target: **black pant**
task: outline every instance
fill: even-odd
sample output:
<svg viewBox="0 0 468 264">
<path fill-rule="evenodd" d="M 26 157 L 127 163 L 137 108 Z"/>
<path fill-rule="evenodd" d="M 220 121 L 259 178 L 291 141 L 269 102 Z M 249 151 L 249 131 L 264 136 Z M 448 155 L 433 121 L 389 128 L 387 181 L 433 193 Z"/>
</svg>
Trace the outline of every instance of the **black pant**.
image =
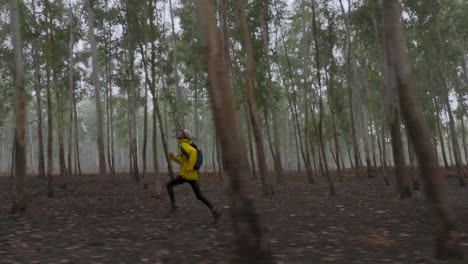
<svg viewBox="0 0 468 264">
<path fill-rule="evenodd" d="M 197 180 L 189 180 L 185 179 L 180 176 L 178 176 L 173 179 L 168 182 L 167 181 L 166 187 L 168 192 L 170 196 L 171 201 L 173 205 L 175 204 L 175 200 L 173 188 L 174 186 L 188 182 L 191 186 L 197 198 L 198 199 L 204 203 L 208 208 L 212 210 L 214 208 L 213 207 L 210 201 L 202 194 Z"/>
</svg>

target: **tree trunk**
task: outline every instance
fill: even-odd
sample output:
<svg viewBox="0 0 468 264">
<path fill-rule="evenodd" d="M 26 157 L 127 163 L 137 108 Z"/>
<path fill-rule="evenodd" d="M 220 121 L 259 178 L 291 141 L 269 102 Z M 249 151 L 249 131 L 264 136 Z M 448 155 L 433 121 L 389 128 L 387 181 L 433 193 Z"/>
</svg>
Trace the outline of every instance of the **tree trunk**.
<svg viewBox="0 0 468 264">
<path fill-rule="evenodd" d="M 111 41 L 110 33 L 106 44 L 106 48 L 108 52 L 106 59 L 106 76 L 107 88 L 105 92 L 105 96 L 106 118 L 106 131 L 107 139 L 106 137 L 107 142 L 106 146 L 107 152 L 107 161 L 110 173 L 115 174 L 113 162 L 113 152 L 111 155 L 111 138 L 113 138 L 113 135 L 111 131 L 111 106 L 110 108 L 111 102 L 112 87 L 111 66 L 112 54 L 110 50 L 112 46 L 108 46 Z"/>
<path fill-rule="evenodd" d="M 320 59 L 319 57 L 320 53 L 317 33 L 318 31 L 317 23 L 316 18 L 315 1 L 312 2 L 313 20 L 314 36 L 315 50 L 315 54 L 316 72 L 319 91 L 319 125 L 318 127 L 319 131 L 320 149 L 323 162 L 323 168 L 329 189 L 329 194 L 332 196 L 336 195 L 334 184 L 330 176 L 327 162 L 324 139 L 323 134 L 323 112 L 324 112 L 323 108 L 322 89 L 321 76 L 320 72 L 321 70 Z"/>
<path fill-rule="evenodd" d="M 351 80 L 351 74 L 352 52 L 352 48 L 350 26 L 349 18 L 351 5 L 351 0 L 348 0 L 348 10 L 347 14 L 346 14 L 341 0 L 339 0 L 342 13 L 345 21 L 346 41 L 346 81 L 348 89 L 348 99 L 350 110 L 349 112 L 350 116 L 350 124 L 352 132 L 352 138 L 354 154 L 355 166 L 357 177 L 360 177 L 360 166 L 359 151 L 359 147 L 357 141 L 355 126 L 354 122 L 353 96 Z"/>
<path fill-rule="evenodd" d="M 441 78 L 444 90 L 444 101 L 445 105 L 449 118 L 450 137 L 451 137 L 453 148 L 453 153 L 457 170 L 457 174 L 459 181 L 460 186 L 466 186 L 466 183 L 464 179 L 464 174 L 463 165 L 461 159 L 461 154 L 458 142 L 458 140 L 455 128 L 455 122 L 452 111 L 449 99 L 449 91 L 445 74 L 445 54 L 439 27 L 437 17 L 437 11 L 435 10 L 435 6 L 438 1 L 436 0 L 432 0 L 432 4 L 433 20 L 437 37 L 438 49 L 442 65 L 442 69 L 439 69 L 439 73 Z"/>
<path fill-rule="evenodd" d="M 418 178 L 419 171 L 415 163 L 416 163 L 415 158 L 415 153 L 414 148 L 409 135 L 408 136 L 408 131 L 406 128 L 407 136 L 407 140 L 408 154 L 410 165 L 409 170 L 410 178 L 412 182 L 412 186 L 413 190 L 420 190 L 420 186 L 419 183 Z"/>
<path fill-rule="evenodd" d="M 262 28 L 261 31 L 263 43 L 263 49 L 267 70 L 267 80 L 268 90 L 273 89 L 271 81 L 272 80 L 271 67 L 269 52 L 269 44 L 270 40 L 269 33 L 269 2 L 265 1 L 261 3 L 264 5 L 260 13 L 261 25 Z M 274 165 L 275 169 L 276 179 L 278 183 L 284 183 L 284 176 L 280 146 L 278 126 L 277 106 L 278 105 L 274 104 L 269 107 L 271 107 L 271 111 L 273 127 L 274 153 Z M 271 102 L 275 102 L 275 99 L 270 95 L 269 99 Z"/>
<path fill-rule="evenodd" d="M 231 179 L 230 189 L 232 222 L 234 230 L 236 247 L 239 258 L 239 263 L 273 263 L 273 259 L 270 253 L 265 247 L 262 231 L 254 206 L 252 199 L 248 197 L 245 191 L 247 178 L 251 178 L 248 163 L 237 123 L 234 110 L 232 94 L 228 82 L 228 74 L 223 66 L 223 49 L 221 45 L 219 31 L 216 25 L 216 20 L 211 1 L 207 0 L 197 0 L 200 17 L 204 18 L 199 20 L 205 42 L 205 53 L 207 65 L 209 84 L 209 90 L 212 101 L 213 111 L 215 118 L 215 122 L 222 149 L 223 157 L 223 165 Z M 230 162 L 236 159 L 236 163 Z"/>
<path fill-rule="evenodd" d="M 376 122 L 372 120 L 371 121 L 370 128 L 371 144 L 372 152 L 373 166 L 375 169 L 376 174 L 377 172 L 377 161 L 376 154 L 375 141 L 374 128 L 376 124 Z"/>
<path fill-rule="evenodd" d="M 383 140 L 379 140 L 379 135 L 377 126 L 376 128 L 376 135 L 378 148 L 380 160 L 382 171 L 383 178 L 385 182 L 386 186 L 389 186 L 390 184 L 387 177 L 385 150 L 384 131 L 384 121 L 385 115 L 382 115 L 381 127 L 382 139 Z M 380 107 L 383 109 L 384 105 Z M 381 111 L 382 113 L 385 111 Z M 377 120 L 376 118 L 373 119 Z"/>
<path fill-rule="evenodd" d="M 136 107 L 136 95 L 135 90 L 137 89 L 135 86 L 135 75 L 134 71 L 135 55 L 135 49 L 133 39 L 128 39 L 128 55 L 129 57 L 127 63 L 128 66 L 127 73 L 130 80 L 129 82 L 129 86 L 127 89 L 127 103 L 129 111 L 127 119 L 128 123 L 130 146 L 130 153 L 131 171 L 134 178 L 136 182 L 140 181 L 139 175 L 138 152 L 137 138 Z M 130 19 L 128 16 L 127 19 L 128 23 L 130 23 Z M 127 17 L 128 15 L 128 11 L 127 9 Z M 129 34 L 128 31 L 125 33 Z"/>
<path fill-rule="evenodd" d="M 55 92 L 56 102 L 56 107 L 55 112 L 56 110 L 57 126 L 58 141 L 59 149 L 59 166 L 60 172 L 59 170 L 60 188 L 66 189 L 65 175 L 66 173 L 65 155 L 64 148 L 64 141 L 63 116 L 63 112 L 61 91 L 61 87 L 57 83 L 58 79 L 57 74 L 57 70 L 52 62 L 53 58 L 50 58 L 51 67 L 52 71 L 52 81 Z M 53 51 L 56 47 L 54 37 L 52 33 L 52 29 L 49 28 L 51 31 L 49 35 L 49 41 L 50 47 Z M 48 22 L 50 28 L 53 24 L 52 17 L 49 13 Z"/>
<path fill-rule="evenodd" d="M 70 30 L 70 34 L 69 57 L 69 101 L 68 108 L 69 114 L 68 140 L 67 167 L 67 175 L 72 175 L 72 153 L 73 139 L 72 135 L 73 129 L 73 99 L 74 99 L 73 95 L 74 91 L 73 87 L 74 83 L 73 76 L 73 54 L 74 40 L 75 34 L 74 36 L 73 19 L 73 15 L 71 11 L 70 12 L 70 25 L 69 23 Z M 72 8 L 70 5 L 70 9 Z"/>
<path fill-rule="evenodd" d="M 326 72 L 329 75 L 326 75 L 327 79 L 329 106 L 332 119 L 332 130 L 335 149 L 335 162 L 337 166 L 337 175 L 341 184 L 344 181 L 341 172 L 342 167 L 340 164 L 340 149 L 337 130 L 336 126 L 336 122 L 334 104 L 334 98 L 333 94 L 334 90 L 334 77 L 335 73 L 336 65 L 333 53 L 334 44 L 333 41 L 333 28 L 331 19 L 329 17 L 329 24 L 328 28 L 329 34 L 329 43 L 330 47 L 329 54 L 331 62 L 330 70 Z"/>
<path fill-rule="evenodd" d="M 244 13 L 241 0 L 236 0 L 236 7 L 242 32 L 244 44 L 244 48 L 247 54 L 246 57 L 246 64 L 244 74 L 244 84 L 246 91 L 247 100 L 250 120 L 252 124 L 257 153 L 257 159 L 259 164 L 260 176 L 262 183 L 263 195 L 274 195 L 273 187 L 269 173 L 264 150 L 263 139 L 255 98 L 252 82 L 254 71 L 254 57 L 247 20 Z"/>
<path fill-rule="evenodd" d="M 76 99 L 74 97 L 73 102 L 74 119 L 75 135 L 75 150 L 76 155 L 75 157 L 77 165 L 78 171 L 78 175 L 82 175 L 82 174 L 79 150 L 79 139 L 78 120 L 76 103 Z"/>
<path fill-rule="evenodd" d="M 103 134 L 103 117 L 101 97 L 101 90 L 99 78 L 99 70 L 97 58 L 97 50 L 95 37 L 94 32 L 94 14 L 92 4 L 92 0 L 85 0 L 87 1 L 86 5 L 88 13 L 88 32 L 92 58 L 92 72 L 94 85 L 97 117 L 97 146 L 99 158 L 99 169 L 101 184 L 107 184 L 107 177 L 105 161 L 104 141 Z"/>
<path fill-rule="evenodd" d="M 258 178 L 256 166 L 254 151 L 252 141 L 251 126 L 251 122 L 249 122 L 249 120 L 247 107 L 245 104 L 245 110 L 244 108 L 245 115 L 246 125 L 248 141 L 249 150 L 250 164 L 251 169 L 252 173 L 252 180 L 257 180 Z"/>
<path fill-rule="evenodd" d="M 38 173 L 40 178 L 43 179 L 45 178 L 45 165 L 44 150 L 42 120 L 41 92 L 41 78 L 39 58 L 38 50 L 33 48 L 33 54 L 34 76 L 34 84 L 36 99 L 36 110 L 38 125 L 37 129 L 38 137 Z M 34 20 L 37 21 L 36 15 L 36 11 L 35 7 L 36 5 L 34 0 L 32 4 L 33 9 Z M 40 43 L 36 43 L 37 46 Z"/>
<path fill-rule="evenodd" d="M 408 198 L 412 196 L 411 192 L 408 172 L 405 159 L 405 155 L 404 151 L 400 126 L 400 114 L 397 106 L 393 106 L 393 118 L 391 124 L 391 131 L 392 151 L 394 160 L 395 172 L 395 178 L 397 183 L 397 187 L 399 192 L 400 199 Z M 397 102 L 394 103 L 398 104 Z"/>
<path fill-rule="evenodd" d="M 292 101 L 291 94 L 290 96 L 288 89 L 286 92 L 289 106 L 292 113 L 293 118 L 292 118 L 295 123 L 297 136 L 299 140 L 299 148 L 303 158 L 308 180 L 312 183 L 315 183 L 312 170 L 310 166 L 310 160 L 308 156 L 307 150 L 303 142 L 299 120 L 299 115 L 297 107 L 297 102 L 295 99 L 293 105 Z M 281 24 L 280 25 L 279 17 L 276 17 L 276 23 L 280 30 L 280 35 L 282 42 L 283 47 L 285 52 L 288 69 L 290 83 L 294 90 L 296 90 L 296 86 L 294 81 L 292 67 L 289 58 L 289 54 L 284 35 Z M 278 8 L 275 1 L 274 3 L 277 13 L 279 13 Z M 300 162 L 298 165 L 300 171 Z M 280 75 L 282 74 L 280 68 Z M 284 84 L 284 79 L 282 76 L 283 82 Z M 299 162 L 299 156 L 297 161 Z"/>
<path fill-rule="evenodd" d="M 47 104 L 48 131 L 47 148 L 47 197 L 51 198 L 54 196 L 53 179 L 53 141 L 53 121 L 51 92 L 50 88 L 51 84 L 51 77 L 50 77 L 52 53 L 51 43 L 50 36 L 51 34 L 50 23 L 48 23 L 46 34 L 46 44 L 44 49 L 44 53 L 47 62 L 46 67 L 47 89 L 46 88 Z M 48 0 L 45 0 L 44 6 L 45 20 L 49 21 L 50 14 L 49 13 L 50 5 Z"/>
<path fill-rule="evenodd" d="M 185 128 L 185 125 L 183 109 L 185 108 L 184 97 L 183 91 L 179 84 L 179 80 L 177 62 L 177 49 L 176 40 L 175 27 L 173 13 L 172 0 L 169 0 L 170 14 L 171 23 L 172 31 L 172 64 L 174 71 L 175 84 L 176 98 L 176 121 L 175 119 L 176 128 L 180 129 L 181 128 Z"/>
<path fill-rule="evenodd" d="M 403 115 L 420 164 L 423 176 L 426 196 L 431 206 L 433 217 L 433 231 L 435 246 L 435 255 L 439 258 L 461 258 L 461 253 L 458 238 L 453 210 L 447 194 L 447 185 L 438 165 L 431 139 L 431 135 L 429 127 L 423 116 L 422 106 L 417 100 L 415 87 L 416 87 L 414 78 L 407 53 L 406 43 L 400 18 L 401 14 L 400 5 L 398 0 L 383 0 L 383 7 L 384 37 L 386 44 L 386 51 L 387 61 L 391 74 L 393 89 L 397 89 Z"/>
<path fill-rule="evenodd" d="M 13 52 L 15 68 L 14 74 L 15 90 L 15 169 L 14 201 L 11 209 L 11 213 L 16 213 L 23 212 L 25 208 L 24 178 L 26 173 L 26 150 L 25 145 L 26 123 L 26 115 L 25 111 L 26 105 L 26 99 L 24 85 L 23 51 L 23 46 L 20 28 L 21 27 L 19 9 L 17 0 L 9 0 L 10 7 L 11 31 L 13 48 Z"/>
<path fill-rule="evenodd" d="M 152 147 L 153 155 L 154 177 L 154 196 L 157 200 L 158 199 L 162 198 L 162 186 L 161 181 L 162 183 L 160 172 L 158 159 L 157 144 L 157 113 L 155 108 L 153 106 L 153 128 Z M 153 105 L 154 105 L 157 98 L 153 97 Z"/>
<path fill-rule="evenodd" d="M 64 146 L 64 140 L 63 117 L 63 113 L 61 89 L 57 83 L 57 78 L 55 70 L 53 70 L 53 80 L 56 98 L 56 108 L 57 128 L 59 148 L 59 164 L 60 172 L 59 176 L 60 180 L 60 187 L 66 190 L 66 179 L 65 181 L 66 171 L 65 157 Z"/>
</svg>

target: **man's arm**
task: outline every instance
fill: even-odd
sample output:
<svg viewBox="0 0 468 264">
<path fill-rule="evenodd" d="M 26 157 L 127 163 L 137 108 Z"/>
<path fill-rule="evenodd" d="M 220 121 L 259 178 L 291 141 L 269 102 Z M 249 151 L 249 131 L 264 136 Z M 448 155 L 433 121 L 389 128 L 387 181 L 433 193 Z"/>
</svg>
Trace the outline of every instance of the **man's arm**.
<svg viewBox="0 0 468 264">
<path fill-rule="evenodd" d="M 174 156 L 171 152 L 169 155 L 169 158 L 177 163 L 179 163 L 180 165 L 181 161 L 180 157 L 176 156 Z"/>
</svg>

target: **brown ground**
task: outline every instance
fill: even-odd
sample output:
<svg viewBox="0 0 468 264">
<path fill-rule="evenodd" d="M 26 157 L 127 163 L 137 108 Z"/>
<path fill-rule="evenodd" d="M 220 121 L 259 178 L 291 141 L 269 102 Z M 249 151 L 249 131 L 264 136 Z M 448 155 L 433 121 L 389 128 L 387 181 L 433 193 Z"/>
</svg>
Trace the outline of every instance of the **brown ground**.
<svg viewBox="0 0 468 264">
<path fill-rule="evenodd" d="M 21 215 L 7 214 L 11 204 L 11 180 L 7 177 L 0 177 L 0 241 L 0 263 L 152 263 L 171 264 L 194 263 L 229 263 L 233 255 L 232 237 L 228 198 L 219 179 L 214 177 L 203 177 L 200 182 L 204 194 L 221 208 L 224 214 L 216 228 L 211 225 L 211 217 L 206 207 L 195 198 L 188 184 L 176 187 L 179 210 L 176 215 L 168 215 L 168 198 L 157 200 L 128 176 L 115 176 L 114 182 L 101 192 L 101 201 L 96 193 L 97 181 L 95 176 L 88 175 L 69 179 L 69 188 L 65 190 L 56 188 L 56 198 L 45 198 L 45 184 L 35 176 L 27 176 L 27 211 Z M 438 261 L 431 258 L 431 225 L 430 214 L 420 192 L 415 192 L 413 198 L 404 200 L 397 199 L 393 179 L 391 187 L 385 187 L 382 177 L 357 179 L 351 175 L 345 176 L 345 183 L 336 185 L 337 197 L 329 197 L 324 181 L 319 177 L 320 183 L 315 185 L 308 184 L 303 174 L 289 172 L 286 184 L 276 187 L 275 197 L 267 198 L 260 195 L 260 188 L 256 188 L 253 196 L 263 225 L 266 231 L 265 236 L 277 263 L 343 263 L 457 263 Z M 448 177 L 450 195 L 453 199 L 464 251 L 468 254 L 468 187 L 459 187 L 456 178 Z"/>
</svg>

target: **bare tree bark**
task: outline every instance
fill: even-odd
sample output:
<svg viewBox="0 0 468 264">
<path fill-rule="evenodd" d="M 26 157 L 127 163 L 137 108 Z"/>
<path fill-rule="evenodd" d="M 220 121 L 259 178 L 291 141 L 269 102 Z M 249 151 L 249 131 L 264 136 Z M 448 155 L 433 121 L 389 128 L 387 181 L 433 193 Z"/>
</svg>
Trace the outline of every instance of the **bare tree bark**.
<svg viewBox="0 0 468 264">
<path fill-rule="evenodd" d="M 315 0 L 312 3 L 312 13 L 313 17 L 312 20 L 314 31 L 315 55 L 316 72 L 319 92 L 318 97 L 319 95 L 319 118 L 318 131 L 320 143 L 320 149 L 321 155 L 323 162 L 323 168 L 329 189 L 329 194 L 332 196 L 336 195 L 335 187 L 333 182 L 330 176 L 327 161 L 325 149 L 325 145 L 323 133 L 323 112 L 324 112 L 323 108 L 322 87 L 321 75 L 320 70 L 321 72 L 320 57 L 319 59 L 320 53 L 317 33 L 318 29 L 316 15 Z"/>
<path fill-rule="evenodd" d="M 240 136 L 238 124 L 236 120 L 232 95 L 228 81 L 228 73 L 223 66 L 223 50 L 220 39 L 220 34 L 216 24 L 215 13 L 210 0 L 198 0 L 197 5 L 200 17 L 199 21 L 205 42 L 205 53 L 207 64 L 210 97 L 211 97 L 216 126 L 222 149 L 224 167 L 230 177 L 231 214 L 235 237 L 235 243 L 239 258 L 239 263 L 273 263 L 272 256 L 265 246 L 261 227 L 252 199 L 248 197 L 245 191 L 246 183 L 247 179 L 251 177 L 246 154 Z"/>
<path fill-rule="evenodd" d="M 343 178 L 341 172 L 342 167 L 340 164 L 340 149 L 336 124 L 335 110 L 334 99 L 334 83 L 335 79 L 336 63 L 334 55 L 333 50 L 335 46 L 334 39 L 334 17 L 331 17 L 329 13 L 327 13 L 328 27 L 328 40 L 329 48 L 328 55 L 330 59 L 330 68 L 327 72 L 326 77 L 326 81 L 328 89 L 328 94 L 329 106 L 332 119 L 332 130 L 335 149 L 335 160 L 337 167 L 337 175 L 341 183 L 343 182 Z"/>
<path fill-rule="evenodd" d="M 426 196 L 430 204 L 433 215 L 433 231 L 435 251 L 436 258 L 460 258 L 462 255 L 460 249 L 453 210 L 447 194 L 447 186 L 445 180 L 441 173 L 434 151 L 429 127 L 423 116 L 422 105 L 416 100 L 415 82 L 407 52 L 406 43 L 400 18 L 401 12 L 400 4 L 398 0 L 383 0 L 383 9 L 384 34 L 387 62 L 391 75 L 393 89 L 397 89 L 403 115 L 420 164 L 425 183 L 425 190 Z"/>
<path fill-rule="evenodd" d="M 45 0 L 44 9 L 45 21 L 47 21 L 46 38 L 46 42 L 44 50 L 44 54 L 46 58 L 46 71 L 47 87 L 46 91 L 47 101 L 47 118 L 48 128 L 47 151 L 47 197 L 51 198 L 54 196 L 53 177 L 53 145 L 53 121 L 51 91 L 50 87 L 51 85 L 51 68 L 52 50 L 50 37 L 51 33 L 50 14 L 49 15 L 50 4 L 48 0 Z"/>
<path fill-rule="evenodd" d="M 387 177 L 386 162 L 386 154 L 384 135 L 384 125 L 385 121 L 382 119 L 385 119 L 384 111 L 383 110 L 384 106 L 381 106 L 382 110 L 381 131 L 382 136 L 382 140 L 379 139 L 379 135 L 378 131 L 380 130 L 376 127 L 376 135 L 378 148 L 380 160 L 380 164 L 381 164 L 383 178 L 385 182 L 386 186 L 389 186 L 390 184 Z M 377 120 L 376 118 L 373 119 Z"/>
<path fill-rule="evenodd" d="M 316 182 L 313 176 L 313 172 L 311 167 L 309 153 L 308 154 L 307 143 L 303 145 L 303 141 L 299 119 L 299 113 L 297 107 L 297 101 L 295 96 L 293 99 L 288 90 L 287 89 L 286 93 L 289 105 L 296 128 L 297 137 L 299 142 L 298 146 L 303 160 L 309 182 L 314 183 Z M 280 21 L 279 14 L 276 18 L 276 23 L 280 31 L 280 35 L 287 62 L 289 77 L 290 84 L 293 89 L 296 90 L 296 85 L 294 81 L 292 68 L 291 63 L 289 57 L 289 53 Z M 280 14 L 275 0 L 274 5 L 277 13 Z M 299 158 L 298 156 L 298 166 L 300 171 L 300 165 Z M 283 79 L 283 83 L 285 84 L 284 77 L 280 77 Z M 282 75 L 281 68 L 280 69 L 280 76 Z M 297 155 L 299 156 L 299 150 Z M 307 58 L 309 56 L 304 56 Z M 303 62 L 305 63 L 305 59 Z"/>
<path fill-rule="evenodd" d="M 410 165 L 409 169 L 409 173 L 412 185 L 412 189 L 415 190 L 420 190 L 420 185 L 418 180 L 419 170 L 416 165 L 417 165 L 417 163 L 415 159 L 415 151 L 409 135 L 408 136 L 408 131 L 406 128 L 407 136 L 407 140 L 408 154 Z"/>
<path fill-rule="evenodd" d="M 73 26 L 73 14 L 71 11 L 73 7 L 71 5 L 69 6 L 70 10 L 69 14 L 70 18 L 70 24 L 69 22 L 70 33 L 69 56 L 69 102 L 68 106 L 69 116 L 68 121 L 69 119 L 68 126 L 69 124 L 68 131 L 68 143 L 67 164 L 68 164 L 67 169 L 67 175 L 72 175 L 72 161 L 73 139 L 72 135 L 73 129 L 73 97 L 74 90 L 73 67 L 73 50 L 75 38 L 75 29 Z"/>
<path fill-rule="evenodd" d="M 39 57 L 38 50 L 33 48 L 33 54 L 34 76 L 34 85 L 36 98 L 36 109 L 38 125 L 37 129 L 38 135 L 38 172 L 40 178 L 45 179 L 45 165 L 44 150 L 42 120 L 41 92 L 41 79 Z M 34 0 L 32 3 L 34 19 L 37 23 L 36 12 L 36 8 L 35 10 L 36 5 Z M 36 43 L 37 46 L 40 43 Z"/>
<path fill-rule="evenodd" d="M 75 139 L 75 162 L 77 166 L 76 166 L 78 169 L 78 175 L 82 175 L 81 163 L 80 159 L 79 144 L 79 140 L 78 119 L 76 103 L 76 99 L 74 97 L 73 99 L 73 105 L 74 117 Z"/>
<path fill-rule="evenodd" d="M 65 176 L 66 172 L 65 156 L 64 147 L 64 138 L 63 119 L 63 115 L 62 98 L 61 87 L 57 83 L 58 79 L 57 74 L 57 69 L 55 69 L 52 57 L 49 57 L 50 68 L 52 72 L 52 83 L 54 88 L 55 94 L 56 103 L 55 107 L 55 112 L 57 120 L 57 128 L 59 151 L 59 170 L 60 187 L 64 189 L 66 188 Z M 49 52 L 56 48 L 55 43 L 54 35 L 52 29 L 53 21 L 52 17 L 49 12 L 47 19 L 48 23 L 48 28 L 50 32 L 48 34 L 48 46 L 50 50 Z M 48 56 L 52 56 L 51 52 Z M 49 4 L 47 0 L 47 5 Z"/>
<path fill-rule="evenodd" d="M 244 72 L 244 84 L 246 91 L 249 115 L 252 125 L 257 153 L 257 160 L 259 164 L 260 176 L 262 183 L 263 195 L 273 195 L 274 192 L 273 187 L 269 173 L 264 150 L 263 137 L 261 129 L 253 87 L 252 83 L 254 71 L 254 57 L 247 20 L 244 13 L 241 0 L 236 0 L 236 7 L 242 32 L 245 52 L 247 53 L 246 58 L 246 64 Z"/>
<path fill-rule="evenodd" d="M 391 132 L 392 150 L 394 162 L 395 170 L 394 172 L 396 180 L 399 193 L 400 199 L 410 198 L 412 195 L 410 187 L 408 171 L 406 164 L 405 158 L 405 154 L 403 148 L 402 136 L 401 132 L 400 113 L 398 106 L 392 106 L 393 110 L 392 111 Z M 399 102 L 394 102 L 397 104 Z"/>
<path fill-rule="evenodd" d="M 261 27 L 261 31 L 263 43 L 263 48 L 264 56 L 267 68 L 267 81 L 268 89 L 273 89 L 271 79 L 272 81 L 271 67 L 269 51 L 270 34 L 269 33 L 269 1 L 262 1 L 262 10 L 260 11 Z M 272 102 L 271 109 L 271 114 L 273 126 L 274 154 L 274 163 L 276 178 L 278 183 L 284 182 L 284 176 L 280 146 L 279 134 L 277 109 L 277 105 L 274 97 L 272 96 L 268 99 Z"/>
<path fill-rule="evenodd" d="M 449 99 L 449 91 L 445 74 L 445 53 L 444 48 L 442 44 L 442 40 L 438 23 L 437 12 L 435 8 L 438 2 L 437 0 L 432 0 L 432 9 L 431 7 L 433 21 L 437 38 L 438 48 L 442 68 L 438 68 L 438 70 L 442 83 L 444 90 L 443 96 L 445 105 L 449 118 L 450 137 L 451 137 L 453 149 L 453 153 L 457 170 L 457 174 L 460 186 L 466 186 L 466 183 L 464 179 L 464 174 L 463 165 L 461 159 L 461 154 L 458 142 L 458 140 L 455 128 L 455 122 L 452 111 Z"/>
<path fill-rule="evenodd" d="M 21 27 L 19 9 L 17 0 L 9 0 L 10 7 L 11 31 L 13 48 L 13 52 L 15 68 L 14 74 L 15 90 L 15 172 L 14 197 L 11 213 L 16 213 L 23 212 L 25 208 L 24 178 L 26 173 L 26 150 L 25 145 L 26 123 L 26 115 L 25 111 L 26 105 L 26 99 L 24 85 L 23 49 L 22 38 L 20 28 Z"/>
<path fill-rule="evenodd" d="M 157 101 L 156 90 L 156 48 L 154 43 L 155 41 L 154 13 L 153 4 L 153 0 L 149 0 L 149 16 L 150 30 L 151 52 L 151 63 L 150 68 L 151 74 L 150 91 L 152 95 L 153 101 L 153 128 L 152 146 L 153 156 L 154 178 L 154 197 L 158 199 L 162 198 L 162 181 L 160 171 L 158 158 L 157 143 L 157 121 L 159 116 L 159 124 L 162 131 L 162 122 L 161 118 L 159 114 L 159 106 Z M 172 179 L 172 167 L 169 167 L 170 175 Z M 161 139 L 164 143 L 165 137 L 162 136 Z M 168 161 L 169 165 L 171 163 Z"/>
<path fill-rule="evenodd" d="M 177 105 L 176 110 L 176 120 L 174 120 L 177 128 L 185 128 L 185 123 L 183 110 L 185 105 L 184 102 L 184 94 L 179 84 L 179 80 L 177 62 L 177 48 L 176 41 L 175 26 L 173 12 L 172 0 L 169 0 L 170 14 L 172 33 L 172 66 L 174 70 L 175 84 L 176 96 L 177 100 L 176 105 Z"/>
<path fill-rule="evenodd" d="M 92 72 L 95 89 L 95 96 L 97 116 L 97 146 L 99 158 L 99 169 L 101 184 L 106 184 L 108 179 L 107 178 L 106 168 L 105 161 L 104 140 L 103 135 L 103 117 L 101 97 L 101 89 L 99 77 L 99 70 L 97 58 L 97 50 L 95 37 L 94 32 L 94 14 L 92 5 L 94 0 L 86 0 L 86 6 L 88 14 L 88 33 L 90 45 L 91 46 L 92 64 L 93 71 Z"/>
<path fill-rule="evenodd" d="M 354 117 L 353 96 L 351 80 L 351 75 L 352 53 L 352 48 L 350 26 L 349 18 L 351 5 L 351 0 L 348 0 L 348 12 L 346 13 L 343 5 L 342 0 L 339 0 L 340 5 L 345 24 L 346 42 L 346 75 L 347 81 L 346 81 L 348 89 L 348 96 L 350 111 L 349 110 L 350 118 L 350 124 L 352 132 L 352 138 L 354 154 L 355 166 L 357 177 L 361 176 L 360 175 L 360 170 L 359 147 L 357 141 Z"/>
<path fill-rule="evenodd" d="M 245 104 L 245 108 L 244 110 L 246 123 L 247 135 L 248 143 L 249 151 L 248 149 L 250 160 L 250 165 L 252 173 L 252 180 L 254 180 L 258 179 L 257 171 L 256 166 L 254 151 L 252 141 L 252 137 L 251 130 L 252 130 L 251 126 L 251 122 L 249 122 L 249 120 L 247 107 Z"/>
</svg>

